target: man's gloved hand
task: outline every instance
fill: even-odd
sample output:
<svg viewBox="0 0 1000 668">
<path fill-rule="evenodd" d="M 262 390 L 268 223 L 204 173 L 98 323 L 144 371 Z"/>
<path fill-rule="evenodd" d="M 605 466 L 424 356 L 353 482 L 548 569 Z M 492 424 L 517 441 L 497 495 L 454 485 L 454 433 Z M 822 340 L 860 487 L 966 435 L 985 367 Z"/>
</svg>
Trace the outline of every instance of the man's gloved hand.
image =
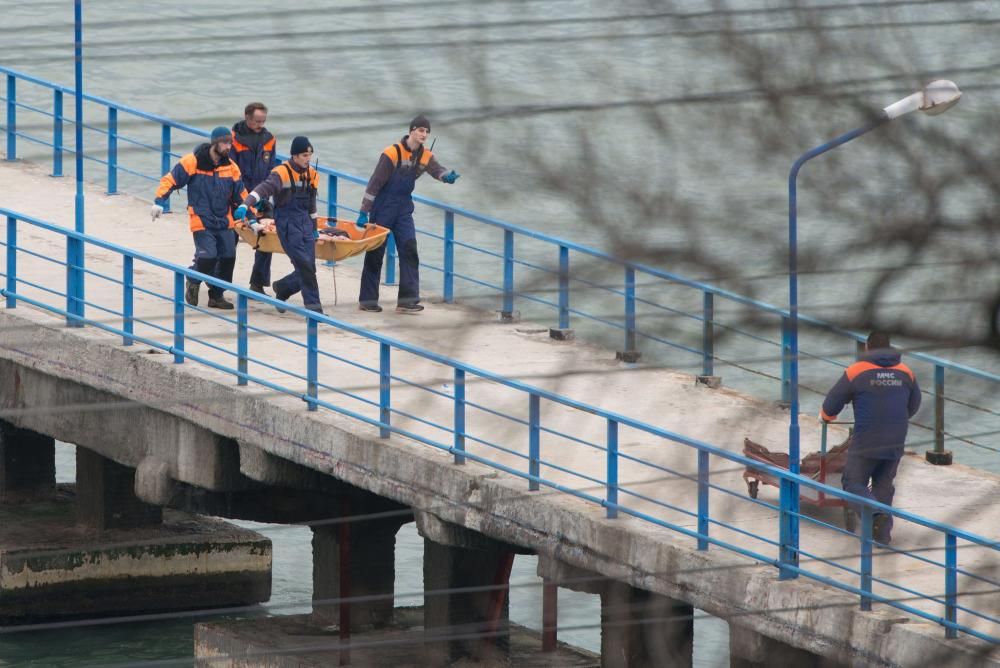
<svg viewBox="0 0 1000 668">
<path fill-rule="evenodd" d="M 266 228 L 264 224 L 256 220 L 252 220 L 248 223 L 252 231 L 258 234 L 264 233 Z"/>
<path fill-rule="evenodd" d="M 151 209 L 151 219 L 154 221 L 160 217 L 164 211 L 164 207 L 158 203 L 154 203 Z"/>
<path fill-rule="evenodd" d="M 368 214 L 365 212 L 360 212 L 357 218 L 356 223 L 356 227 L 359 229 L 364 229 L 369 222 L 368 218 Z"/>
<path fill-rule="evenodd" d="M 247 205 L 241 204 L 233 213 L 234 218 L 238 220 L 242 220 L 247 217 L 248 209 Z"/>
<path fill-rule="evenodd" d="M 449 172 L 441 177 L 441 181 L 448 184 L 454 184 L 460 176 L 454 169 Z"/>
</svg>

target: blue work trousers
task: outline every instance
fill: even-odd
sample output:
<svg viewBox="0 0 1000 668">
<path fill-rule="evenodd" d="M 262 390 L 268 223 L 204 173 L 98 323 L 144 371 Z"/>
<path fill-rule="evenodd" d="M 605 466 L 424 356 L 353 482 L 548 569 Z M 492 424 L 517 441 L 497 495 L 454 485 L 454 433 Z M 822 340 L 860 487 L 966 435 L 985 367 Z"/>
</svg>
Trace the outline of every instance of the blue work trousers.
<svg viewBox="0 0 1000 668">
<path fill-rule="evenodd" d="M 394 237 L 399 255 L 399 284 L 397 305 L 411 305 L 419 303 L 419 260 L 415 235 L 415 228 L 412 213 L 401 213 L 391 218 L 376 217 L 377 224 L 390 229 Z M 376 304 L 379 299 L 379 291 L 382 267 L 386 248 L 384 244 L 378 248 L 367 252 L 364 259 L 359 302 L 363 304 Z"/>
<path fill-rule="evenodd" d="M 315 247 L 315 223 L 307 215 L 287 220 L 277 222 L 277 234 L 284 250 L 294 268 L 291 273 L 273 283 L 274 296 L 285 299 L 301 291 L 305 308 L 322 313 L 316 268 Z"/>
<path fill-rule="evenodd" d="M 855 454 L 849 450 L 842 476 L 842 484 L 845 491 L 863 497 L 891 506 L 895 491 L 894 482 L 901 456 L 888 459 L 873 458 Z M 882 533 L 873 537 L 876 541 L 887 544 L 891 540 L 892 517 L 889 514 Z M 860 516 L 861 508 L 852 505 L 852 509 Z"/>
<path fill-rule="evenodd" d="M 234 231 L 230 229 L 206 229 L 193 232 L 193 236 L 195 247 L 195 255 L 193 264 L 191 268 L 203 273 L 231 283 L 235 264 L 236 248 L 236 237 Z M 224 289 L 210 284 L 208 291 L 210 298 L 217 298 L 223 296 Z M 199 281 L 191 282 L 200 284 Z"/>
</svg>

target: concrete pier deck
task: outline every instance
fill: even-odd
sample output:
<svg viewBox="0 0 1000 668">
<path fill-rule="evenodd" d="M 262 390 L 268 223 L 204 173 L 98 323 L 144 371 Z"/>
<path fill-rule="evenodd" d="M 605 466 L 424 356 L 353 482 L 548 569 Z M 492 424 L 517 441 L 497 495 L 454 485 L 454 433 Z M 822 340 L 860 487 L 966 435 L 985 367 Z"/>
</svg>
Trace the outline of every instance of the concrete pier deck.
<svg viewBox="0 0 1000 668">
<path fill-rule="evenodd" d="M 328 411 L 307 414 L 301 400 L 253 386 L 238 388 L 233 377 L 194 363 L 174 365 L 169 355 L 145 354 L 146 346 L 122 347 L 121 339 L 91 328 L 68 330 L 54 316 L 24 306 L 0 314 L 0 360 L 146 404 L 279 457 L 334 476 L 452 522 L 557 559 L 687 601 L 715 615 L 732 619 L 786 643 L 844 662 L 863 660 L 879 665 L 919 665 L 934 655 L 942 665 L 1000 664 L 1000 649 L 985 656 L 982 643 L 966 639 L 946 641 L 942 629 L 879 605 L 870 613 L 859 611 L 857 598 L 805 579 L 778 582 L 776 571 L 717 548 L 697 553 L 693 540 L 634 519 L 605 520 L 603 509 L 550 490 L 528 493 L 526 482 L 479 465 L 454 466 L 450 455 L 397 436 L 382 441 L 374 428 Z M 453 305 L 431 304 L 419 317 L 359 313 L 356 306 L 359 260 L 337 266 L 340 304 L 333 304 L 329 269 L 322 269 L 321 290 L 327 315 L 490 370 L 738 452 L 745 436 L 776 449 L 787 441 L 788 413 L 773 402 L 699 385 L 690 374 L 615 362 L 613 352 L 580 342 L 556 342 L 524 325 L 496 323 L 494 316 Z M 961 466 L 934 467 L 911 455 L 902 461 L 895 506 L 989 537 L 998 537 L 1000 477 Z M 92 186 L 87 196 L 87 233 L 187 266 L 193 250 L 184 213 L 154 224 L 149 221 L 149 203 L 126 195 L 108 197 Z M 734 493 L 711 492 L 711 505 L 735 530 L 712 527 L 712 535 L 776 556 L 777 526 L 775 511 L 747 502 L 740 469 L 714 461 L 711 482 Z M 48 177 L 39 166 L 0 163 L 1 205 L 72 228 L 73 183 Z M 831 563 L 809 562 L 818 573 L 843 578 L 839 564 L 858 568 L 858 540 L 803 521 L 801 549 Z M 621 485 L 659 501 L 690 507 L 695 487 L 689 480 L 622 461 Z M 527 441 L 524 425 L 480 412 L 469 429 L 506 444 L 514 452 L 505 454 L 470 441 L 468 450 L 523 470 Z M 697 470 L 694 450 L 623 430 L 621 452 L 689 475 Z M 876 556 L 876 576 L 904 577 L 909 589 L 940 595 L 945 588 L 939 567 L 884 551 Z M 544 434 L 541 458 L 603 480 L 605 453 Z M 439 424 L 450 425 L 450 402 L 403 383 L 393 383 L 393 408 Z M 558 406 L 542 406 L 542 424 L 594 443 L 604 443 L 605 421 Z M 319 379 L 370 400 L 378 396 L 377 375 L 321 356 Z M 320 348 L 377 369 L 379 347 L 361 337 L 321 327 Z M 393 361 L 394 376 L 446 391 L 452 380 L 446 369 L 419 358 L 399 354 Z M 523 418 L 528 413 L 524 395 L 470 377 L 468 401 L 490 400 L 490 406 Z M 893 546 L 920 550 L 925 559 L 943 561 L 942 536 L 916 526 L 896 525 Z M 300 348 L 253 334 L 250 354 L 305 372 L 305 357 Z M 299 318 L 252 304 L 250 325 L 302 337 L 304 326 Z M 187 333 L 230 346 L 234 328 L 212 317 L 189 313 Z M 64 288 L 63 267 L 26 255 L 19 258 L 19 271 L 38 283 Z M 993 579 L 1000 568 L 994 552 L 969 547 L 961 551 L 961 568 Z M 24 226 L 20 239 L 42 255 L 65 258 L 64 238 Z M 135 315 L 169 326 L 173 307 L 161 299 L 136 293 Z M 692 517 L 623 494 L 628 506 L 681 526 L 696 528 Z M 87 300 L 120 304 L 120 286 L 88 276 Z M 136 265 L 136 282 L 171 295 L 172 275 Z M 1000 597 L 964 576 L 958 580 L 964 596 L 978 591 L 994 617 L 1000 613 Z M 113 253 L 89 252 L 88 268 L 115 276 L 121 271 Z M 378 409 L 337 392 L 321 391 L 320 397 L 376 418 Z M 544 465 L 541 473 L 557 484 L 595 490 L 594 484 Z M 939 615 L 943 607 L 876 584 L 876 591 Z M 816 419 L 802 416 L 803 451 L 818 449 L 821 434 Z M 432 425 L 396 416 L 393 423 L 427 437 L 443 438 Z M 240 247 L 235 280 L 248 278 L 252 253 Z M 24 413 L 11 419 L 27 427 L 44 423 L 46 415 Z M 205 346 L 197 354 L 229 363 L 226 355 Z M 168 343 L 170 334 L 147 327 L 141 334 Z M 251 367 L 250 372 L 268 379 L 282 377 L 272 369 Z M 777 490 L 763 487 L 760 499 L 776 503 Z M 277 257 L 273 273 L 279 278 L 288 262 Z M 393 304 L 392 289 L 383 288 L 383 304 Z M 766 540 L 754 541 L 737 530 L 760 533 Z M 960 621 L 975 626 L 981 623 L 962 612 Z M 846 434 L 834 431 L 830 442 L 839 442 Z M 91 307 L 89 317 L 105 318 Z"/>
</svg>

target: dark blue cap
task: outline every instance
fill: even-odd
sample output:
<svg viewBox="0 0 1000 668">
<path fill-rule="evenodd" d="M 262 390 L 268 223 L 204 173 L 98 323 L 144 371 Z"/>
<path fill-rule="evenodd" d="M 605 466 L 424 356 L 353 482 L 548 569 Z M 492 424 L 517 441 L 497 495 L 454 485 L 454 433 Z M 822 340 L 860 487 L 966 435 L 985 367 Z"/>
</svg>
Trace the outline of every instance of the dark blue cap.
<svg viewBox="0 0 1000 668">
<path fill-rule="evenodd" d="M 212 131 L 210 140 L 213 144 L 220 140 L 230 138 L 232 137 L 232 133 L 230 129 L 223 126 L 218 126 Z"/>
<path fill-rule="evenodd" d="M 297 136 L 292 139 L 290 150 L 290 154 L 293 155 L 301 154 L 314 149 L 307 137 L 301 136 Z"/>
</svg>

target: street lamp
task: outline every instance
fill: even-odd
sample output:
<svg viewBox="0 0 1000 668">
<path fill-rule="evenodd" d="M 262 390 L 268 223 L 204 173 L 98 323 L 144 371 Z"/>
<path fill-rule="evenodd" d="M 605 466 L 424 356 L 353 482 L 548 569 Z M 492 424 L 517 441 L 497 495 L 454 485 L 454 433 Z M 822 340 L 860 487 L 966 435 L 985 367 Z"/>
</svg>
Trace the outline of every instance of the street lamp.
<svg viewBox="0 0 1000 668">
<path fill-rule="evenodd" d="M 796 178 L 801 168 L 809 160 L 841 145 L 903 115 L 919 110 L 930 115 L 940 114 L 957 104 L 962 93 L 954 82 L 946 80 L 938 80 L 930 83 L 922 90 L 914 93 L 882 109 L 866 124 L 804 153 L 794 162 L 789 175 L 789 318 L 786 337 L 788 374 L 789 426 L 789 470 L 798 475 L 800 462 L 798 370 L 797 228 Z M 780 564 L 794 566 L 798 564 L 798 539 L 799 485 L 786 479 L 781 486 Z M 798 576 L 793 570 L 782 568 L 780 579 L 791 579 Z"/>
</svg>

